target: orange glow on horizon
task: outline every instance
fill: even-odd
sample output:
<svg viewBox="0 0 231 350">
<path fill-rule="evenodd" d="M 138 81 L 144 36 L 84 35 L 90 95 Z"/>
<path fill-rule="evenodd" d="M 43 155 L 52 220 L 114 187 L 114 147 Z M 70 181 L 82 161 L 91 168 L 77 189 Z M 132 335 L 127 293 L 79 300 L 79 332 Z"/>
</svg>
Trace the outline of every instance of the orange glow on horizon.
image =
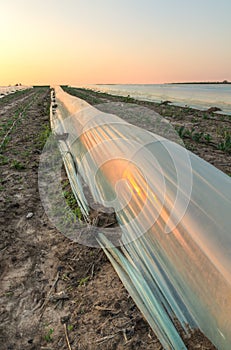
<svg viewBox="0 0 231 350">
<path fill-rule="evenodd" d="M 1 3 L 0 20 L 0 85 L 6 85 L 18 83 L 27 84 L 58 84 L 81 85 L 98 83 L 145 84 L 192 81 L 231 80 L 230 62 L 231 50 L 229 45 L 231 32 L 229 13 L 231 12 L 231 2 L 223 0 L 209 5 L 203 4 L 198 9 L 198 4 L 191 2 L 186 8 L 184 0 L 180 0 L 177 8 L 168 0 L 168 6 L 163 2 L 153 2 L 143 3 L 137 0 L 133 1 L 131 7 L 128 2 L 119 1 L 115 2 L 103 0 L 99 3 L 91 1 L 78 1 L 71 0 L 67 2 L 51 0 L 47 2 L 23 0 L 23 3 L 12 0 Z"/>
</svg>

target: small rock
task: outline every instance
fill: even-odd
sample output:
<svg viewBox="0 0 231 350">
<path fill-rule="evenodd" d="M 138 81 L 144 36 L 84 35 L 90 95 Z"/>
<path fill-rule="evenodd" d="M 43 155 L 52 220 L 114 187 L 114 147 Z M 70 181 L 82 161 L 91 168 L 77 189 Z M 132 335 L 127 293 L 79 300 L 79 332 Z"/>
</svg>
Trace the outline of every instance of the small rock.
<svg viewBox="0 0 231 350">
<path fill-rule="evenodd" d="M 26 219 L 28 219 L 32 218 L 34 214 L 32 213 L 34 212 L 30 212 L 26 215 Z"/>
<path fill-rule="evenodd" d="M 61 320 L 62 325 L 63 324 L 69 323 L 68 322 L 70 318 L 69 314 L 68 316 L 65 316 L 61 317 L 60 322 Z"/>
<path fill-rule="evenodd" d="M 164 101 L 163 101 L 159 104 L 162 105 L 168 105 L 168 104 L 173 102 L 166 100 Z"/>
<path fill-rule="evenodd" d="M 56 293 L 52 295 L 50 295 L 49 300 L 52 302 L 56 302 L 60 300 L 68 300 L 69 298 L 69 296 L 63 291 Z"/>
<path fill-rule="evenodd" d="M 211 107 L 206 111 L 210 113 L 218 111 L 222 111 L 220 108 L 216 107 Z"/>
</svg>

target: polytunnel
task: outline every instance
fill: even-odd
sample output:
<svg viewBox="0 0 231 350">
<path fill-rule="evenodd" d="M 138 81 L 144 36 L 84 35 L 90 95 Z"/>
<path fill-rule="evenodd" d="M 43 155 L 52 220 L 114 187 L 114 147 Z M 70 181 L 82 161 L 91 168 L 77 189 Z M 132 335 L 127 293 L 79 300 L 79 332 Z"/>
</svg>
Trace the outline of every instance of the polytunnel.
<svg viewBox="0 0 231 350">
<path fill-rule="evenodd" d="M 54 91 L 56 100 L 51 111 L 51 123 L 53 132 L 58 135 L 59 145 L 74 194 L 87 221 L 89 205 L 84 193 L 83 182 L 87 185 L 95 201 L 105 207 L 114 209 L 120 229 L 120 235 L 113 241 L 113 233 L 99 229 L 94 232 L 94 239 L 103 249 L 130 294 L 160 340 L 164 348 L 178 350 L 186 348 L 176 325 L 180 324 L 184 334 L 196 328 L 200 329 L 219 350 L 230 350 L 231 342 L 231 248 L 230 216 L 231 200 L 231 178 L 180 145 L 158 134 L 154 134 L 130 124 L 113 114 L 102 112 L 80 99 L 65 93 L 59 86 Z"/>
</svg>

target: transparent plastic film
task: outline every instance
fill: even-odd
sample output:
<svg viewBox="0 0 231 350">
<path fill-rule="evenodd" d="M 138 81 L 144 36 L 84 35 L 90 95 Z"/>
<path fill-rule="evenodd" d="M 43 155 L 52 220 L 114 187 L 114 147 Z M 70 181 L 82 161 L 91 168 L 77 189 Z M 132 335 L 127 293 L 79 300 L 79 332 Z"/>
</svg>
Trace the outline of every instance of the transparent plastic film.
<svg viewBox="0 0 231 350">
<path fill-rule="evenodd" d="M 231 199 L 231 178 L 184 148 L 171 125 L 154 112 L 158 127 L 154 134 L 127 123 L 113 113 L 113 108 L 106 114 L 100 106 L 96 108 L 83 101 L 64 92 L 60 87 L 55 87 L 56 109 L 51 111 L 51 121 L 53 132 L 61 137 L 61 145 L 63 159 L 68 150 L 71 157 L 65 164 L 80 206 L 87 216 L 89 205 L 86 200 L 81 183 L 78 179 L 78 173 L 89 188 L 95 201 L 104 207 L 114 209 L 122 233 L 117 241 L 111 241 L 109 237 L 113 236 L 113 228 L 108 233 L 100 228 L 94 230 L 94 236 L 86 244 L 102 247 L 124 284 L 153 329 L 157 334 L 165 349 L 186 349 L 175 325 L 176 318 L 186 334 L 190 328 L 199 328 L 220 350 L 230 350 L 231 338 L 231 243 L 230 219 Z M 150 113 L 135 106 L 124 104 L 125 113 Z"/>
</svg>

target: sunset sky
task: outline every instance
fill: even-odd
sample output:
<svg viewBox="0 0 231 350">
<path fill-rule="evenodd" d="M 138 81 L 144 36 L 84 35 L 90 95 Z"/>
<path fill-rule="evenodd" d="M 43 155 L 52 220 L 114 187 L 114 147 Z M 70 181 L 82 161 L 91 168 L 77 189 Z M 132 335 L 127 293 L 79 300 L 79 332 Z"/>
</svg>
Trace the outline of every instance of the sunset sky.
<svg viewBox="0 0 231 350">
<path fill-rule="evenodd" d="M 70 84 L 75 85 L 93 83 L 160 83 L 182 81 L 198 81 L 231 80 L 231 0 L 74 0 L 0 0 L 0 85 L 6 85 L 18 83 L 27 84 Z"/>
</svg>

